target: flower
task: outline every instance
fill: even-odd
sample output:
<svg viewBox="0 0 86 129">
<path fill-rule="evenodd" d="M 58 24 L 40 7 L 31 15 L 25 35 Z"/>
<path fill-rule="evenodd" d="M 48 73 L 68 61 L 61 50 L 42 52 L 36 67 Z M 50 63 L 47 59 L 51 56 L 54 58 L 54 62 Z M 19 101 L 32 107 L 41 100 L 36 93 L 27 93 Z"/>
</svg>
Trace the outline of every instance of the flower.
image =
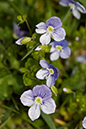
<svg viewBox="0 0 86 129">
<path fill-rule="evenodd" d="M 54 85 L 57 78 L 59 74 L 59 70 L 51 64 L 49 64 L 44 60 L 40 60 L 40 65 L 45 69 L 41 69 L 36 73 L 36 77 L 43 80 L 44 79 L 48 80 L 46 82 L 46 83 L 48 87 L 50 87 Z"/>
<path fill-rule="evenodd" d="M 86 116 L 85 116 L 82 122 L 83 127 L 86 129 Z"/>
<path fill-rule="evenodd" d="M 58 59 L 59 57 L 59 56 L 64 59 L 68 58 L 70 56 L 71 52 L 70 48 L 68 46 L 68 42 L 65 40 L 63 40 L 59 42 L 55 41 L 50 43 L 51 46 L 52 44 L 52 47 L 50 51 L 51 55 L 50 56 L 50 60 L 53 61 Z"/>
<path fill-rule="evenodd" d="M 62 22 L 61 22 L 60 18 L 59 18 L 55 16 L 54 16 L 50 18 L 45 22 L 47 23 L 41 22 L 35 26 L 38 28 L 34 31 L 36 31 L 36 33 L 43 34 L 40 38 L 40 41 L 42 45 L 46 44 L 46 45 L 50 43 L 51 39 L 51 37 L 56 41 L 60 41 L 64 39 L 65 39 L 66 32 L 65 31 L 61 26 L 62 26 Z"/>
<path fill-rule="evenodd" d="M 16 39 L 20 38 L 24 36 L 28 36 L 28 32 L 24 30 L 21 30 L 19 26 L 14 22 L 13 25 L 13 37 Z"/>
<path fill-rule="evenodd" d="M 63 6 L 69 6 L 71 11 L 72 11 L 73 16 L 77 18 L 78 19 L 80 19 L 81 16 L 79 12 L 84 13 L 86 13 L 86 9 L 85 11 L 84 5 L 83 7 L 79 2 L 75 2 L 74 0 L 60 0 L 59 4 Z"/>
<path fill-rule="evenodd" d="M 46 114 L 50 114 L 55 112 L 56 105 L 53 99 L 51 98 L 52 94 L 51 90 L 45 85 L 44 84 L 42 85 L 37 85 L 32 89 L 34 90 L 28 90 L 23 93 L 20 98 L 21 102 L 24 106 L 30 106 L 30 109 L 28 111 L 28 115 L 32 121 L 33 121 L 38 118 L 39 118 L 40 114 L 40 109 Z"/>
</svg>

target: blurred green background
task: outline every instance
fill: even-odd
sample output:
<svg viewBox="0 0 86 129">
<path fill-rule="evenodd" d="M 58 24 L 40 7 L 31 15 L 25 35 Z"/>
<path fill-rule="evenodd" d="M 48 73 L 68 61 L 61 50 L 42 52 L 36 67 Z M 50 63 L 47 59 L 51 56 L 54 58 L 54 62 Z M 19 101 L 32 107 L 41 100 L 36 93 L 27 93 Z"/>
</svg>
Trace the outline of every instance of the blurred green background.
<svg viewBox="0 0 86 129">
<path fill-rule="evenodd" d="M 0 129 L 81 129 L 82 125 L 82 120 L 85 115 L 86 117 L 86 14 L 81 14 L 81 19 L 79 20 L 75 19 L 69 9 L 69 7 L 63 7 L 59 5 L 59 0 L 0 0 Z M 44 22 L 52 16 L 56 16 L 60 18 L 63 23 L 63 27 L 66 31 L 66 39 L 68 42 L 71 49 L 71 55 L 69 59 L 64 60 L 60 58 L 58 60 L 51 62 L 49 59 L 49 52 L 50 48 L 45 49 L 45 48 L 38 52 L 31 51 L 28 57 L 23 60 L 21 60 L 26 54 L 29 51 L 39 42 L 39 35 L 36 41 L 32 41 L 26 45 L 19 46 L 15 44 L 16 40 L 13 35 L 13 21 L 20 25 L 21 30 L 29 31 L 27 36 L 34 37 L 35 33 L 35 25 L 42 21 Z M 55 114 L 50 115 L 46 115 L 42 113 L 41 117 L 37 121 L 32 122 L 27 115 L 28 107 L 24 107 L 21 103 L 19 98 L 22 93 L 23 92 L 28 89 L 32 89 L 36 85 L 45 84 L 45 80 L 41 81 L 37 79 L 35 75 L 37 71 L 41 68 L 39 65 L 39 59 L 44 59 L 58 68 L 60 72 L 59 77 L 56 82 L 55 85 L 58 90 L 57 96 L 53 95 L 55 101 L 57 106 Z M 28 15 L 26 21 L 21 24 L 18 23 L 20 22 L 17 18 L 18 15 L 24 15 L 24 14 Z M 69 88 L 73 92 L 66 94 L 63 90 L 64 87 Z M 78 0 L 82 4 L 86 9 L 86 0 Z M 30 27 L 30 30 L 28 30 L 27 21 Z"/>
</svg>

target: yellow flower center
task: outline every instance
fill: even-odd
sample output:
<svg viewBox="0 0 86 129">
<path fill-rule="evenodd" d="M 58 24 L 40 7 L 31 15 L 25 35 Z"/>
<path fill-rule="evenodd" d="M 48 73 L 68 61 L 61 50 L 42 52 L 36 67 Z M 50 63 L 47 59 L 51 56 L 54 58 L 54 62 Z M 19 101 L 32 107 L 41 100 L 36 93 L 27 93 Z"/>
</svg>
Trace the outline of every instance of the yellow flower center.
<svg viewBox="0 0 86 129">
<path fill-rule="evenodd" d="M 69 2 L 69 7 L 72 9 L 76 8 L 75 7 L 75 5 L 70 3 Z"/>
<path fill-rule="evenodd" d="M 40 97 L 36 97 L 35 101 L 38 105 L 39 104 L 42 102 L 42 98 Z"/>
<path fill-rule="evenodd" d="M 52 74 L 54 74 L 54 70 L 53 69 L 49 69 L 49 73 Z"/>
<path fill-rule="evenodd" d="M 52 26 L 48 26 L 47 31 L 50 33 L 52 33 L 54 29 Z"/>
<path fill-rule="evenodd" d="M 58 51 L 62 51 L 62 49 L 63 47 L 59 45 L 56 46 L 56 47 Z"/>
</svg>

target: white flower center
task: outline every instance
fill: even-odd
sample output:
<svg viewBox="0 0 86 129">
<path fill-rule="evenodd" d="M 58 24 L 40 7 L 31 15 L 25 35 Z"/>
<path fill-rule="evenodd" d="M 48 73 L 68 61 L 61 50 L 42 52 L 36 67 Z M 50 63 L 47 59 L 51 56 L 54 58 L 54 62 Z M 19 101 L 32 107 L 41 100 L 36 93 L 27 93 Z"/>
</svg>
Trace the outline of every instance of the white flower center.
<svg viewBox="0 0 86 129">
<path fill-rule="evenodd" d="M 49 69 L 49 73 L 52 74 L 54 74 L 54 70 L 53 69 Z"/>
<path fill-rule="evenodd" d="M 56 48 L 58 51 L 64 51 L 62 49 L 63 47 L 59 45 L 57 45 Z"/>
<path fill-rule="evenodd" d="M 69 2 L 69 7 L 72 9 L 76 8 L 75 7 L 75 5 L 70 3 Z"/>
<path fill-rule="evenodd" d="M 37 104 L 41 104 L 42 102 L 42 98 L 40 97 L 36 97 L 35 101 Z"/>
<path fill-rule="evenodd" d="M 54 30 L 55 29 L 51 26 L 48 26 L 47 30 L 51 35 L 52 33 Z"/>
</svg>

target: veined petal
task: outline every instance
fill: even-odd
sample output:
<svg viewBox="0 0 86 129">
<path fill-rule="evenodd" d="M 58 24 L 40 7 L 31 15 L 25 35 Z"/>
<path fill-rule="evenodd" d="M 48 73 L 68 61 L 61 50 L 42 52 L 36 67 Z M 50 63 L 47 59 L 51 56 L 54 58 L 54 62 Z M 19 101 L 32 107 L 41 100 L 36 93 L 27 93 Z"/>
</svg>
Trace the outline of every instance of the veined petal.
<svg viewBox="0 0 86 129">
<path fill-rule="evenodd" d="M 33 92 L 35 96 L 40 96 L 43 100 L 51 98 L 52 94 L 51 90 L 45 85 L 44 84 L 42 85 L 37 85 L 33 88 Z"/>
<path fill-rule="evenodd" d="M 49 66 L 49 64 L 44 60 L 40 60 L 39 64 L 44 68 L 48 68 Z"/>
<path fill-rule="evenodd" d="M 59 57 L 59 53 L 60 52 L 56 51 L 52 53 L 51 52 L 50 59 L 52 61 L 57 60 Z"/>
<path fill-rule="evenodd" d="M 62 22 L 61 22 L 60 18 L 59 18 L 55 16 L 54 16 L 50 18 L 46 21 L 47 26 L 53 26 L 51 27 L 56 28 L 57 26 L 57 28 L 61 26 L 62 26 Z"/>
<path fill-rule="evenodd" d="M 61 1 L 58 3 L 62 6 L 67 7 L 69 5 L 66 3 Z"/>
<path fill-rule="evenodd" d="M 78 2 L 75 3 L 77 4 L 76 7 L 81 13 L 86 13 L 86 11 L 83 5 L 82 5 Z"/>
<path fill-rule="evenodd" d="M 22 45 L 21 42 L 21 40 L 25 37 L 23 37 L 19 39 L 15 42 L 17 45 Z"/>
<path fill-rule="evenodd" d="M 46 29 L 47 27 L 47 26 L 44 22 L 41 22 L 35 26 L 38 28 L 41 29 Z"/>
<path fill-rule="evenodd" d="M 38 118 L 39 118 L 40 114 L 40 110 L 39 105 L 35 104 L 31 107 L 30 108 L 28 112 L 28 115 L 32 121 L 33 121 Z"/>
<path fill-rule="evenodd" d="M 46 29 L 41 29 L 37 28 L 39 29 L 35 29 L 36 33 L 41 34 L 42 34 L 46 32 Z"/>
<path fill-rule="evenodd" d="M 56 41 L 60 41 L 65 39 L 66 34 L 65 30 L 61 27 L 57 29 L 52 33 L 52 35 L 54 40 Z"/>
<path fill-rule="evenodd" d="M 22 94 L 20 98 L 21 102 L 24 106 L 31 106 L 35 101 L 34 100 L 34 96 L 32 91 L 30 90 L 25 91 L 23 94 Z"/>
<path fill-rule="evenodd" d="M 40 69 L 36 74 L 36 76 L 37 78 L 42 80 L 46 78 L 49 73 L 48 70 Z"/>
<path fill-rule="evenodd" d="M 47 79 L 46 83 L 48 87 L 50 87 L 54 85 L 55 83 L 55 77 L 52 75 L 50 75 Z"/>
<path fill-rule="evenodd" d="M 46 114 L 50 114 L 55 112 L 56 106 L 55 101 L 51 98 L 49 99 L 48 99 L 43 102 L 45 103 L 41 105 L 41 107 L 42 111 Z"/>
<path fill-rule="evenodd" d="M 65 47 L 67 48 L 63 49 L 62 53 L 61 51 L 60 54 L 61 58 L 66 59 L 67 57 L 68 59 L 71 53 L 71 51 L 69 47 Z"/>
<path fill-rule="evenodd" d="M 83 127 L 86 128 L 86 116 L 85 116 L 82 122 Z"/>
<path fill-rule="evenodd" d="M 80 19 L 81 15 L 77 9 L 73 9 L 72 12 L 73 16 L 77 18 L 78 19 Z"/>
<path fill-rule="evenodd" d="M 43 34 L 40 38 L 40 41 L 42 45 L 46 44 L 46 45 L 50 43 L 51 38 L 50 33 L 46 32 L 48 33 Z"/>
</svg>

